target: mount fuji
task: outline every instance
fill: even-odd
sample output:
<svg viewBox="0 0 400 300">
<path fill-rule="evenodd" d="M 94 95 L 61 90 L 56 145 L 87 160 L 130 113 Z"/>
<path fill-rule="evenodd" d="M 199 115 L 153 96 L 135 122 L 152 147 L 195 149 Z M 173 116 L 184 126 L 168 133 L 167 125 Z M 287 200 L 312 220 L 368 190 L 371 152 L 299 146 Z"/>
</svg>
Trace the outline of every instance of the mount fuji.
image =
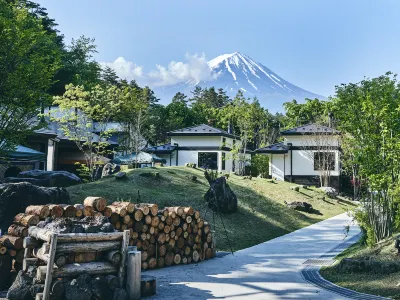
<svg viewBox="0 0 400 300">
<path fill-rule="evenodd" d="M 302 104 L 306 98 L 315 99 L 313 98 L 326 99 L 323 96 L 310 92 L 292 84 L 281 77 L 262 64 L 255 61 L 248 56 L 239 52 L 234 53 L 221 55 L 209 61 L 208 64 L 216 79 L 209 81 L 201 81 L 197 82 L 189 81 L 180 83 L 172 86 L 155 89 L 157 95 L 162 99 L 172 99 L 173 95 L 178 92 L 182 92 L 189 96 L 191 95 L 190 91 L 197 85 L 204 87 L 208 87 L 223 88 L 229 96 L 234 97 L 240 89 L 246 97 L 257 97 L 261 105 L 273 112 L 283 112 L 283 103 L 295 99 Z"/>
</svg>

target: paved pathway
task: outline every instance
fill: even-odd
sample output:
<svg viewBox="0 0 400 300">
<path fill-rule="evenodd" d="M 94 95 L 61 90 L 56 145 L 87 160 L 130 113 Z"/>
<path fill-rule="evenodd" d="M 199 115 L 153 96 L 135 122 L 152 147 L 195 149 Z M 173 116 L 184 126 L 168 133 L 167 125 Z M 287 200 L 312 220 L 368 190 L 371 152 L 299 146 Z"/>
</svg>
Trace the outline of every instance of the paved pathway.
<svg viewBox="0 0 400 300">
<path fill-rule="evenodd" d="M 265 300 L 284 299 L 347 299 L 339 294 L 323 289 L 319 286 L 313 285 L 305 281 L 302 271 L 307 266 L 303 264 L 307 259 L 323 258 L 325 254 L 339 245 L 360 233 L 358 226 L 351 224 L 351 220 L 345 213 L 253 247 L 239 251 L 224 257 L 202 262 L 197 265 L 193 264 L 148 271 L 144 273 L 157 277 L 157 295 L 150 299 L 261 299 Z M 350 231 L 345 239 L 345 225 L 350 225 Z"/>
</svg>

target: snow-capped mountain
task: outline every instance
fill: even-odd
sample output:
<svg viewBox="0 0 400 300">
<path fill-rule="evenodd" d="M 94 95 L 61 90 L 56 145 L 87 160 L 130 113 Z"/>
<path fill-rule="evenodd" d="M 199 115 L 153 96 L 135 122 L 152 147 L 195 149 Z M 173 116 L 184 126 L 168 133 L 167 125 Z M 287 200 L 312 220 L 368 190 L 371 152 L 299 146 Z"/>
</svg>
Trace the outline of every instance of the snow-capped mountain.
<svg viewBox="0 0 400 300">
<path fill-rule="evenodd" d="M 205 87 L 224 88 L 232 98 L 239 90 L 243 90 L 245 97 L 252 97 L 256 96 L 259 100 L 263 107 L 267 108 L 272 112 L 283 111 L 282 103 L 295 99 L 299 102 L 304 102 L 304 98 L 313 98 L 325 99 L 325 97 L 312 93 L 294 85 L 285 80 L 262 64 L 239 52 L 221 55 L 209 61 L 208 64 L 212 71 L 216 76 L 215 80 L 204 82 L 184 82 L 161 90 L 157 90 L 157 94 L 163 99 L 163 95 L 170 94 L 169 99 L 178 91 L 191 95 L 190 92 L 196 84 Z"/>
</svg>

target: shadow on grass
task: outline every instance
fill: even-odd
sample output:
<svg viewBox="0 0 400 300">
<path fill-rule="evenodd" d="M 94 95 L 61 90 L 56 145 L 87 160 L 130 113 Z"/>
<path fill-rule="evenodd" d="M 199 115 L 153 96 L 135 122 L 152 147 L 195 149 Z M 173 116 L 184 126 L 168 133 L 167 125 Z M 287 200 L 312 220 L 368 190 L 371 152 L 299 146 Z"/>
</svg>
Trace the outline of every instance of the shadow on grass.
<svg viewBox="0 0 400 300">
<path fill-rule="evenodd" d="M 313 198 L 313 197 L 300 191 L 297 193 L 303 194 L 301 195 L 305 196 L 309 198 Z"/>
</svg>

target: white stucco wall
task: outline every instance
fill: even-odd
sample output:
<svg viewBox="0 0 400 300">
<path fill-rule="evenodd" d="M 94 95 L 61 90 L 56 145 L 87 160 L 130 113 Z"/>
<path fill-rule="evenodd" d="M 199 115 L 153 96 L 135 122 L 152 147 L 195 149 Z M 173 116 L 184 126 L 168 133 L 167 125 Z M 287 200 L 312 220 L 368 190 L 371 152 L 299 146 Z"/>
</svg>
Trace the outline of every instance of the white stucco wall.
<svg viewBox="0 0 400 300">
<path fill-rule="evenodd" d="M 187 147 L 194 146 L 203 147 L 207 146 L 212 147 L 221 147 L 222 145 L 222 138 L 219 136 L 197 136 L 199 137 L 193 136 L 174 136 L 172 137 L 171 138 L 171 145 L 178 143 L 179 147 Z"/>
<path fill-rule="evenodd" d="M 328 135 L 324 136 L 319 136 L 315 137 L 311 135 L 295 135 L 291 136 L 284 136 L 284 140 L 285 144 L 290 143 L 294 146 L 304 147 L 305 146 L 314 146 L 318 145 L 325 146 L 339 146 L 339 140 L 337 136 L 332 136 Z"/>
<path fill-rule="evenodd" d="M 270 173 L 272 176 L 272 178 L 275 178 L 282 181 L 284 180 L 284 163 L 285 159 L 284 158 L 284 154 L 272 154 L 272 158 L 270 160 Z"/>
<path fill-rule="evenodd" d="M 317 176 L 320 174 L 318 170 L 314 170 L 314 162 L 310 156 L 314 156 L 315 151 L 307 150 L 293 150 L 293 175 L 312 175 Z M 340 176 L 339 167 L 339 151 L 335 150 L 336 151 L 323 151 L 326 152 L 335 152 L 335 170 L 330 171 L 331 176 Z M 287 171 L 285 175 L 290 175 L 290 168 L 288 169 L 289 173 Z M 289 154 L 290 156 L 290 151 Z M 289 160 L 290 162 L 290 157 Z"/>
</svg>

